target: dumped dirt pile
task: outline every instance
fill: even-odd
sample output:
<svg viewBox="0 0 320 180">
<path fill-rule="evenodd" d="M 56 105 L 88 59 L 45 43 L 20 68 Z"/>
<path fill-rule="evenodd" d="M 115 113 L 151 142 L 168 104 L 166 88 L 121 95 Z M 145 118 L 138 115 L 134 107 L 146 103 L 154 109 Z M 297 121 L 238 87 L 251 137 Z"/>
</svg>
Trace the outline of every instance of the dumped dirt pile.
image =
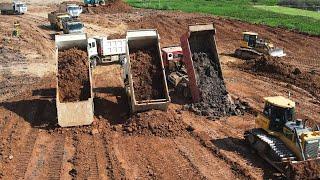
<svg viewBox="0 0 320 180">
<path fill-rule="evenodd" d="M 225 116 L 229 114 L 234 114 L 234 108 L 231 108 L 231 104 L 228 98 L 228 93 L 226 89 L 225 84 L 223 80 L 220 76 L 218 71 L 214 67 L 212 63 L 212 57 L 205 53 L 193 53 L 193 61 L 196 73 L 197 83 L 198 81 L 198 86 L 201 92 L 201 102 L 197 103 L 191 104 L 189 108 L 193 111 L 200 115 L 207 116 L 214 118 Z"/>
<path fill-rule="evenodd" d="M 71 102 L 76 101 L 87 100 L 90 96 L 90 89 L 89 70 L 87 54 L 85 51 L 74 48 L 67 50 L 58 53 L 59 58 L 58 61 L 58 78 L 59 92 L 60 98 L 62 102 Z"/>
<path fill-rule="evenodd" d="M 162 76 L 162 70 L 156 47 L 153 47 L 149 49 L 132 50 L 130 53 L 131 69 L 133 79 L 133 83 L 135 92 L 135 96 L 138 101 L 145 100 L 156 99 L 160 99 L 165 98 L 163 77 Z"/>
<path fill-rule="evenodd" d="M 130 134 L 131 135 L 150 135 L 164 137 L 169 137 L 182 136 L 186 134 L 186 130 L 188 127 L 183 121 L 183 120 L 174 113 L 166 112 L 155 110 L 154 111 L 150 111 L 137 114 L 132 117 L 128 120 L 126 124 L 123 125 L 123 130 Z"/>
<path fill-rule="evenodd" d="M 109 2 L 104 5 L 105 6 L 89 7 L 83 7 L 83 13 L 98 14 L 115 13 L 127 13 L 131 12 L 132 8 L 131 6 L 130 6 L 126 3 L 121 0 L 114 0 L 114 2 Z"/>
<path fill-rule="evenodd" d="M 289 83 L 306 90 L 318 98 L 320 98 L 320 77 L 314 74 L 316 73 L 311 71 L 307 72 L 302 71 L 298 68 L 292 66 L 280 61 L 281 59 L 268 56 L 262 56 L 257 59 L 246 62 L 239 66 L 246 71 L 252 72 L 261 75 L 269 77 L 283 81 Z"/>
<path fill-rule="evenodd" d="M 320 160 L 316 160 L 312 161 L 308 161 L 301 163 L 293 164 L 289 166 L 289 168 L 288 172 L 290 172 L 291 173 L 288 178 L 289 179 L 319 179 L 320 177 Z"/>
</svg>

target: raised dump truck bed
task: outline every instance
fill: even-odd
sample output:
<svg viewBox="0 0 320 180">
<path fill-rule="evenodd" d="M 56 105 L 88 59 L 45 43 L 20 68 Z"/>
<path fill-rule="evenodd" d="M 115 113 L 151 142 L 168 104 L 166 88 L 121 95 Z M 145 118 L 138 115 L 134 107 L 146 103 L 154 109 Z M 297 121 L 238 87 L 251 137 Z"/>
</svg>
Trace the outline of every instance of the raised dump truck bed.
<svg viewBox="0 0 320 180">
<path fill-rule="evenodd" d="M 62 127 L 85 125 L 89 125 L 93 122 L 94 112 L 93 101 L 92 82 L 91 71 L 89 65 L 87 45 L 88 43 L 86 34 L 79 34 L 75 35 L 57 35 L 55 38 L 56 47 L 57 75 L 57 80 L 56 85 L 57 89 L 56 94 L 56 103 L 58 120 L 58 124 Z"/>
<path fill-rule="evenodd" d="M 126 85 L 126 90 L 129 98 L 131 111 L 132 113 L 154 109 L 163 110 L 167 110 L 170 101 L 163 62 L 160 52 L 159 36 L 156 30 L 138 30 L 136 31 L 128 31 L 126 39 L 127 39 L 127 48 L 126 55 L 127 63 L 125 83 Z"/>
<path fill-rule="evenodd" d="M 183 60 L 187 70 L 189 81 L 188 85 L 190 89 L 192 97 L 193 102 L 199 102 L 201 99 L 200 95 L 201 93 L 199 87 L 199 83 L 197 78 L 196 80 L 196 74 L 194 64 L 193 55 L 196 53 L 205 53 L 210 56 L 212 60 L 211 64 L 218 73 L 218 77 L 223 81 L 223 75 L 222 77 L 221 67 L 219 59 L 216 45 L 215 34 L 216 32 L 213 24 L 204 24 L 202 25 L 195 25 L 189 26 L 189 31 L 183 35 L 180 39 L 184 57 Z"/>
</svg>

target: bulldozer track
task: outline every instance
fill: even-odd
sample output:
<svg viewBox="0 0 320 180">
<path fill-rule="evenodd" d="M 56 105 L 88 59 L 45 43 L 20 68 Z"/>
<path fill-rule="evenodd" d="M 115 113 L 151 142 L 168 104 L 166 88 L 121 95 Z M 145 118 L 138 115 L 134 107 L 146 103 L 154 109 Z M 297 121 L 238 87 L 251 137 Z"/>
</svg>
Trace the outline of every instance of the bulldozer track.
<svg viewBox="0 0 320 180">
<path fill-rule="evenodd" d="M 61 169 L 63 160 L 64 150 L 65 136 L 63 135 L 56 137 L 54 144 L 54 148 L 53 148 L 51 156 L 49 160 L 49 165 L 48 179 L 56 180 L 60 179 Z"/>
</svg>

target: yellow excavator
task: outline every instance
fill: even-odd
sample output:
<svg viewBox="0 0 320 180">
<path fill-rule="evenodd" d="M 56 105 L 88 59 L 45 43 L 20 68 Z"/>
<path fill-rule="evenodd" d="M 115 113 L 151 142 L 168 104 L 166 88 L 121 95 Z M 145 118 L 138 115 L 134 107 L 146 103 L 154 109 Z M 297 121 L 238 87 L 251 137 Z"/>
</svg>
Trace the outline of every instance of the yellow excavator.
<svg viewBox="0 0 320 180">
<path fill-rule="evenodd" d="M 304 169 L 311 169 L 312 174 L 310 178 L 320 178 L 320 131 L 319 126 L 309 127 L 306 125 L 306 121 L 295 119 L 295 102 L 282 96 L 276 96 L 274 97 L 268 97 L 264 98 L 265 102 L 265 106 L 262 114 L 258 115 L 255 121 L 256 128 L 250 130 L 245 132 L 245 139 L 258 154 L 264 159 L 287 177 L 294 177 L 293 174 L 298 172 L 292 172 L 294 168 L 290 167 L 291 166 L 301 167 L 302 166 L 309 166 L 310 162 L 308 161 L 313 161 L 316 163 L 311 167 L 304 167 Z"/>
<path fill-rule="evenodd" d="M 236 57 L 243 59 L 254 59 L 263 55 L 269 55 L 273 57 L 282 57 L 286 56 L 286 55 L 283 50 L 284 49 L 274 47 L 274 45 L 266 40 L 262 39 L 259 39 L 258 34 L 259 33 L 251 32 L 244 32 L 242 33 L 243 37 L 240 43 L 240 48 L 236 49 L 235 54 Z"/>
</svg>

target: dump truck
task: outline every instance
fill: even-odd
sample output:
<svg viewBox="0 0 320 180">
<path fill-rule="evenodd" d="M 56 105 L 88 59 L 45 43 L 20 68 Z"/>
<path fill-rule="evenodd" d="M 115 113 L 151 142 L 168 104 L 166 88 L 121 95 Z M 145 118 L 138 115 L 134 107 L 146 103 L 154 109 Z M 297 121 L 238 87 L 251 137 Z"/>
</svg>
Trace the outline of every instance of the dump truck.
<svg viewBox="0 0 320 180">
<path fill-rule="evenodd" d="M 183 63 L 186 69 L 189 81 L 188 80 L 188 85 L 192 99 L 194 103 L 201 101 L 200 92 L 198 85 L 199 83 L 196 78 L 196 73 L 194 68 L 193 61 L 192 57 L 193 53 L 202 52 L 213 55 L 213 59 L 211 63 L 214 68 L 218 71 L 218 76 L 223 82 L 223 79 L 220 62 L 217 50 L 216 42 L 215 37 L 216 32 L 213 24 L 204 24 L 200 25 L 190 25 L 187 32 L 181 36 L 180 41 L 183 54 Z"/>
<path fill-rule="evenodd" d="M 108 40 L 107 37 L 94 37 L 88 39 L 89 51 L 89 55 L 92 68 L 93 67 L 94 67 L 98 64 L 105 64 L 117 62 L 123 63 L 126 55 L 126 48 L 127 44 L 126 39 L 116 39 Z"/>
<path fill-rule="evenodd" d="M 185 67 L 183 63 L 183 54 L 181 46 L 176 45 L 174 46 L 170 46 L 162 48 L 162 56 L 165 69 L 166 70 L 167 80 L 169 83 L 169 89 L 170 91 L 174 91 L 178 94 L 184 95 L 182 96 L 187 99 L 191 98 L 190 90 L 188 86 L 189 80 L 187 72 Z"/>
<path fill-rule="evenodd" d="M 72 18 L 70 16 L 68 13 L 62 13 L 54 11 L 54 12 L 49 13 L 48 16 L 48 20 L 50 23 L 52 29 L 59 30 L 57 31 L 63 30 L 63 22 L 66 21 L 67 21 Z"/>
<path fill-rule="evenodd" d="M 64 20 L 62 21 L 63 29 L 64 34 L 70 34 L 79 33 L 83 33 L 84 31 L 84 25 L 80 20 L 76 19 L 67 19 L 69 20 Z"/>
<path fill-rule="evenodd" d="M 256 152 L 264 159 L 282 173 L 289 179 L 295 179 L 296 174 L 303 173 L 301 177 L 308 179 L 318 179 L 320 176 L 320 127 L 316 124 L 312 127 L 300 119 L 296 119 L 295 110 L 295 102 L 283 96 L 264 97 L 265 104 L 263 112 L 256 117 L 255 122 L 255 128 L 245 132 L 245 139 Z"/>
<path fill-rule="evenodd" d="M 59 8 L 59 12 L 65 12 L 69 14 L 71 16 L 69 17 L 75 18 L 79 17 L 83 10 L 82 7 L 76 4 L 61 4 Z"/>
<path fill-rule="evenodd" d="M 0 10 L 1 14 L 14 14 L 19 15 L 23 14 L 27 12 L 27 7 L 25 3 L 18 1 L 11 3 L 0 3 Z"/>
<path fill-rule="evenodd" d="M 60 52 L 73 48 L 76 48 L 84 50 L 88 52 L 88 39 L 86 34 L 72 34 L 68 35 L 56 35 L 55 39 L 56 51 L 55 55 L 57 63 L 56 70 L 58 75 L 56 79 L 56 85 L 57 89 L 56 94 L 56 106 L 57 110 L 58 124 L 62 127 L 77 126 L 84 125 L 88 125 L 93 122 L 94 114 L 94 105 L 93 100 L 92 83 L 91 70 L 88 66 L 90 91 L 89 98 L 85 100 L 72 102 L 63 102 L 60 98 L 60 93 L 61 89 L 59 87 L 59 61 L 58 56 Z"/>
<path fill-rule="evenodd" d="M 283 49 L 276 47 L 271 43 L 264 39 L 259 38 L 259 37 L 258 33 L 254 32 L 244 32 L 242 33 L 243 37 L 240 43 L 240 48 L 236 49 L 234 55 L 239 58 L 244 59 L 254 59 L 263 55 L 268 55 L 274 57 L 282 57 L 286 56 Z"/>
<path fill-rule="evenodd" d="M 86 6 L 90 5 L 94 6 L 101 5 L 105 5 L 105 0 L 84 0 L 85 7 Z"/>
<path fill-rule="evenodd" d="M 146 29 L 143 30 L 128 31 L 126 37 L 127 42 L 126 53 L 126 62 L 124 65 L 125 74 L 124 78 L 124 82 L 129 101 L 130 109 L 132 113 L 150 110 L 155 109 L 166 111 L 171 100 L 170 100 L 164 67 L 161 55 L 161 52 L 159 40 L 159 36 L 157 30 L 151 29 Z M 138 52 L 143 50 L 147 51 L 151 51 L 151 48 L 153 53 L 148 55 L 153 56 L 153 62 L 157 69 L 153 69 L 153 71 L 157 71 L 155 79 L 152 84 L 159 87 L 159 92 L 157 92 L 161 94 L 161 97 L 150 99 L 142 100 L 138 99 L 137 89 L 135 87 L 139 82 L 135 81 L 134 77 L 140 78 L 139 72 L 135 72 L 133 68 L 134 63 L 146 63 L 142 59 L 136 60 L 129 58 L 134 52 Z M 146 77 L 141 83 L 144 83 L 150 77 Z M 140 64 L 134 64 L 137 65 L 142 65 Z M 136 69 L 138 71 L 141 69 Z"/>
</svg>

